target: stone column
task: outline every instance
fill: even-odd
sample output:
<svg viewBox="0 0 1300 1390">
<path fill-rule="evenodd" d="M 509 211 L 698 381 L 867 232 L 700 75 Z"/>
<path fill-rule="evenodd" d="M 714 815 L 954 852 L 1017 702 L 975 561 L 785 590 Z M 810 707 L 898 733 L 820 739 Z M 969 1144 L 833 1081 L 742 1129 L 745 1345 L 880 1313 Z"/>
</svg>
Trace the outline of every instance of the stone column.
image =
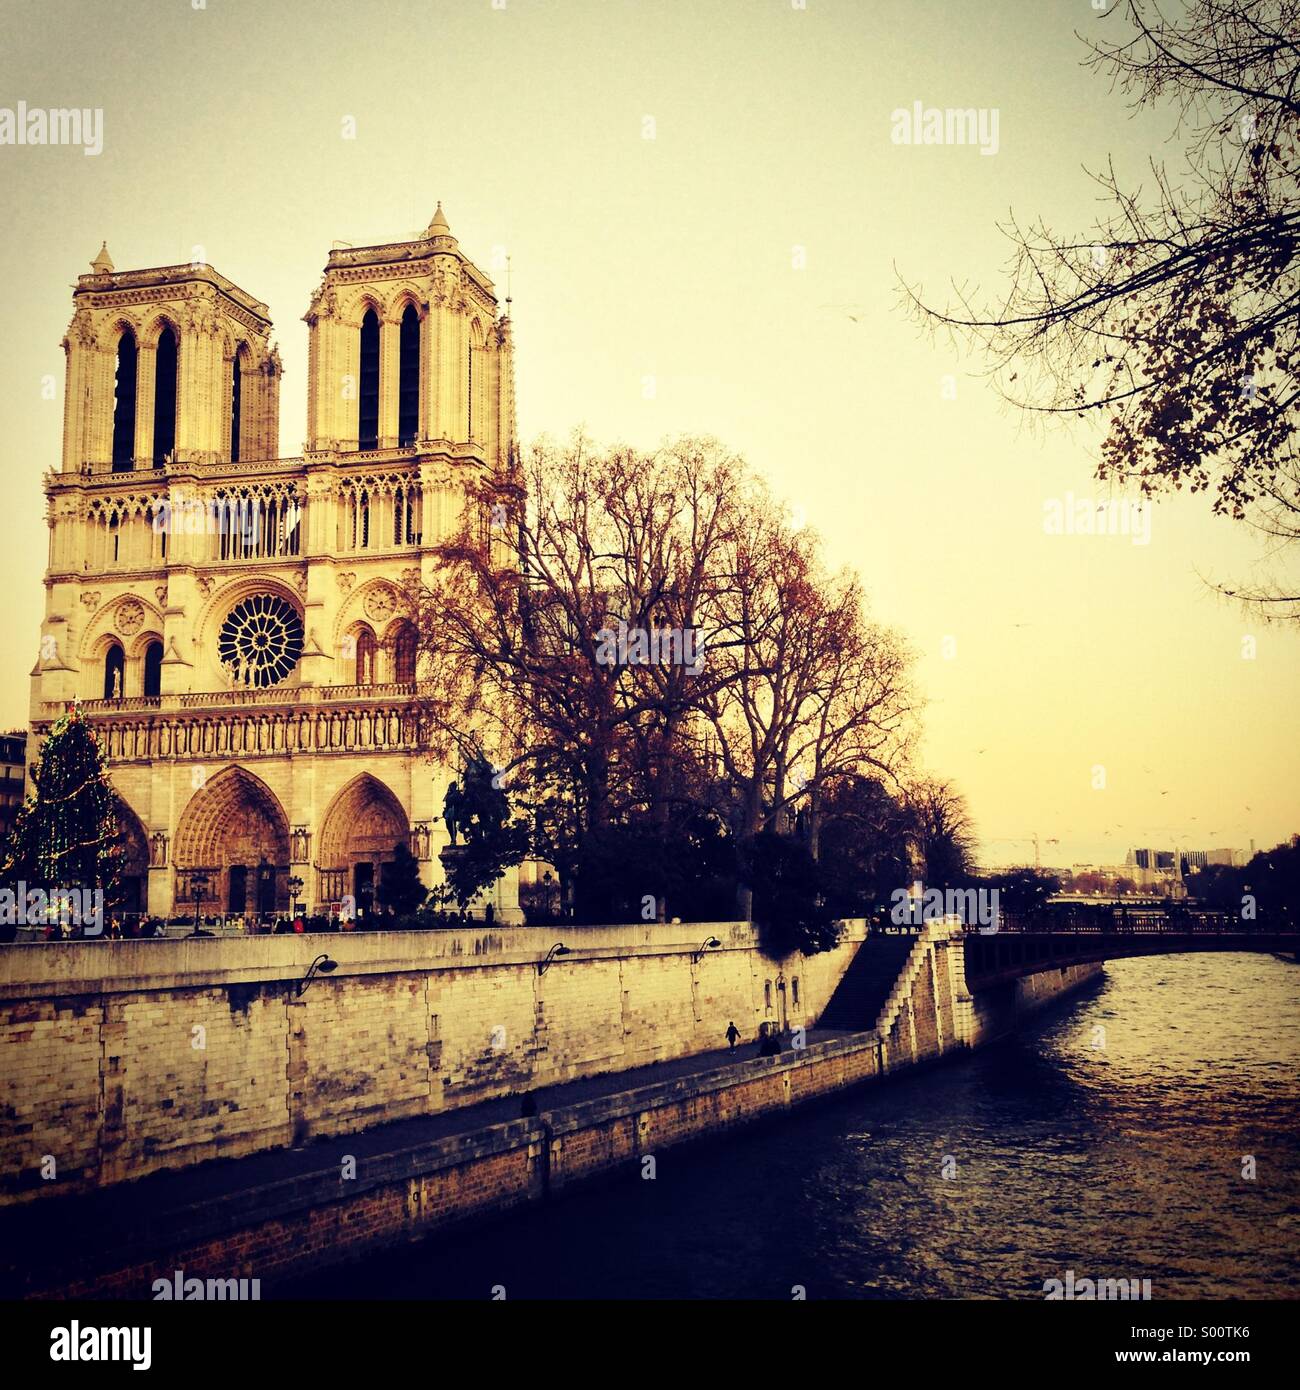
<svg viewBox="0 0 1300 1390">
<path fill-rule="evenodd" d="M 133 456 L 136 466 L 148 466 L 153 454 L 153 434 L 156 385 L 156 369 L 157 353 L 154 345 L 137 344 L 137 357 L 135 439 Z"/>
<path fill-rule="evenodd" d="M 63 342 L 65 353 L 65 397 L 64 404 L 63 471 L 76 473 L 91 456 L 88 442 L 89 402 L 92 386 L 94 360 L 96 356 L 88 313 L 77 312 Z"/>
<path fill-rule="evenodd" d="M 397 447 L 399 420 L 399 374 L 400 323 L 385 319 L 380 326 L 380 363 L 378 440 L 380 449 Z"/>
<path fill-rule="evenodd" d="M 331 423 L 328 432 L 341 449 L 357 450 L 359 441 L 360 342 L 360 320 L 355 324 L 333 320 L 326 326 L 328 348 L 326 413 Z"/>
</svg>

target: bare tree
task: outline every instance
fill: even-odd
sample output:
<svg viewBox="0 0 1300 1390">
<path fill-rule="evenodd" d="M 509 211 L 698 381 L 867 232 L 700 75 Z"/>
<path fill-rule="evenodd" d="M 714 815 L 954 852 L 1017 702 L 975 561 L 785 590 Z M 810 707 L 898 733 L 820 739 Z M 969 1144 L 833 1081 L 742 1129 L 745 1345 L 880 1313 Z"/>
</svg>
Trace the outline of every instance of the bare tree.
<svg viewBox="0 0 1300 1390">
<path fill-rule="evenodd" d="M 919 856 L 924 866 L 925 881 L 932 886 L 943 887 L 960 884 L 972 870 L 976 841 L 974 827 L 965 798 L 950 781 L 923 778 L 909 788 L 906 795 L 906 805 L 910 815 L 913 836 Z"/>
<path fill-rule="evenodd" d="M 581 840 L 636 810 L 657 817 L 679 795 L 686 768 L 678 748 L 680 728 L 714 675 L 695 651 L 709 598 L 718 583 L 716 569 L 742 467 L 712 441 L 686 441 L 649 455 L 625 449 L 600 451 L 578 436 L 566 448 L 540 443 L 510 478 L 483 474 L 467 483 L 465 509 L 456 533 L 437 549 L 438 582 L 415 596 L 430 693 L 425 712 L 439 733 L 436 754 L 489 748 L 504 780 L 527 790 L 566 893 Z"/>
<path fill-rule="evenodd" d="M 1185 154 L 1180 170 L 1152 160 L 1149 188 L 1128 188 L 1111 163 L 1095 177 L 1106 211 L 1089 234 L 1062 237 L 1040 222 L 1004 226 L 1013 250 L 1008 287 L 989 302 L 975 289 L 956 288 L 956 303 L 942 310 L 928 306 L 920 289 L 904 288 L 905 297 L 931 327 L 945 327 L 983 346 L 1004 396 L 1030 412 L 1100 416 L 1106 426 L 1097 476 L 1136 484 L 1146 496 L 1183 489 L 1210 494 L 1215 511 L 1250 523 L 1284 550 L 1300 538 L 1300 463 L 1295 430 L 1300 388 L 1298 247 L 1300 243 L 1297 124 L 1300 113 L 1300 0 L 1124 0 L 1103 21 L 1125 29 L 1104 43 L 1089 43 L 1088 65 L 1109 76 L 1133 107 L 1169 106 Z M 1293 584 L 1223 591 L 1257 605 L 1266 617 L 1300 620 L 1300 590 Z"/>
<path fill-rule="evenodd" d="M 481 474 L 467 483 L 465 508 L 454 534 L 437 548 L 437 582 L 413 592 L 424 663 L 424 719 L 435 732 L 434 755 L 465 761 L 486 754 L 530 823 L 534 850 L 556 866 L 567 903 L 583 861 L 599 879 L 601 846 L 635 845 L 642 860 L 701 832 L 701 813 L 743 838 L 763 828 L 785 831 L 793 804 L 807 800 L 815 828 L 824 785 L 850 773 L 890 774 L 906 753 L 916 703 L 909 680 L 911 657 L 896 635 L 866 620 L 860 584 L 849 574 L 826 575 L 812 531 L 793 531 L 764 487 L 714 441 L 687 439 L 648 454 L 626 449 L 597 450 L 578 436 L 565 448 L 543 443 L 508 477 Z M 666 863 L 655 892 L 672 876 Z"/>
</svg>

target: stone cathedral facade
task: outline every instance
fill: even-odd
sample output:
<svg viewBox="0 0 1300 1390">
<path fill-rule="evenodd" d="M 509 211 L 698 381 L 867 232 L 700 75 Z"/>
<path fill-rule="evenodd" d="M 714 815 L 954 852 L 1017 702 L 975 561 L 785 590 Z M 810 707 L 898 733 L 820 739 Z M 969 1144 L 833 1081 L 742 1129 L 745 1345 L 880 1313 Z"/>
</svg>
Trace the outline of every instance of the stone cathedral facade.
<svg viewBox="0 0 1300 1390">
<path fill-rule="evenodd" d="M 280 363 L 266 306 L 205 264 L 116 271 L 105 247 L 77 283 L 65 346 L 67 378 L 62 468 L 45 475 L 49 549 L 40 655 L 32 676 L 30 759 L 53 721 L 75 699 L 98 731 L 121 802 L 127 906 L 163 916 L 193 910 L 193 878 L 206 876 L 205 910 L 250 914 L 288 910 L 292 876 L 308 909 L 369 908 L 398 841 L 408 843 L 429 886 L 442 880 L 442 798 L 454 771 L 434 766 L 420 749 L 417 646 L 404 595 L 409 580 L 433 576 L 432 547 L 459 523 L 468 474 L 507 467 L 515 436 L 511 327 L 489 280 L 461 251 L 439 207 L 422 238 L 411 242 L 333 250 L 309 306 L 308 433 L 303 457 L 278 458 Z M 520 921 L 513 873 L 491 890 L 498 921 Z"/>
</svg>

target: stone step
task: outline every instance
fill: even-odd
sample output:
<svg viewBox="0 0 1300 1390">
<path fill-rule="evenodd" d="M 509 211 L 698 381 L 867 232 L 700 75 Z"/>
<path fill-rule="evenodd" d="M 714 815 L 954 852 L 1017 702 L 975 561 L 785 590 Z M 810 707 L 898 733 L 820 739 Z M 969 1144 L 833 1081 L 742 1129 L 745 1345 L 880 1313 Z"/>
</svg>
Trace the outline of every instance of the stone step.
<svg viewBox="0 0 1300 1390">
<path fill-rule="evenodd" d="M 873 1027 L 912 951 L 916 938 L 911 936 L 894 937 L 869 937 L 863 941 L 822 1014 L 818 1027 L 867 1030 Z"/>
</svg>

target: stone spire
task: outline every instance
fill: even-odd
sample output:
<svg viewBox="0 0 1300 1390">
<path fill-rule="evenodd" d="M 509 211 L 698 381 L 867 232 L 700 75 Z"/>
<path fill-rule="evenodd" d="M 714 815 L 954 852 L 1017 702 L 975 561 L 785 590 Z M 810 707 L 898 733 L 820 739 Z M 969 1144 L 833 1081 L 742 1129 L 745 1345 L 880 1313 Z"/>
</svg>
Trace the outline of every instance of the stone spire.
<svg viewBox="0 0 1300 1390">
<path fill-rule="evenodd" d="M 445 237 L 453 238 L 451 233 L 449 225 L 443 212 L 441 202 L 439 201 L 433 218 L 426 231 L 426 238 Z"/>
<path fill-rule="evenodd" d="M 115 269 L 114 264 L 107 250 L 106 242 L 103 242 L 99 253 L 91 263 L 92 271 L 98 275 L 111 274 Z"/>
</svg>

